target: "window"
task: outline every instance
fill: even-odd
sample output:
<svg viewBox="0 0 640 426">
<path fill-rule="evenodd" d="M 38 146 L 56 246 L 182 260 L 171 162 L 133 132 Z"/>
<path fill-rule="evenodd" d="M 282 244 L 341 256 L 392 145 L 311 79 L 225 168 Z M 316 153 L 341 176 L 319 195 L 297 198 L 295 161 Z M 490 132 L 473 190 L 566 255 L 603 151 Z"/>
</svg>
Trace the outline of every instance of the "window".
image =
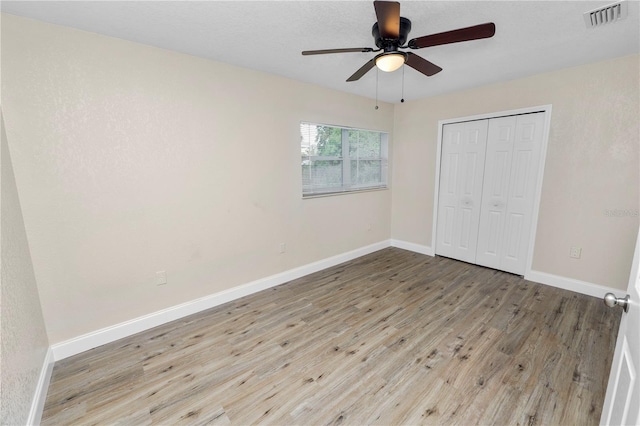
<svg viewBox="0 0 640 426">
<path fill-rule="evenodd" d="M 300 126 L 301 138 L 301 150 L 302 184 L 303 196 L 309 196 L 362 190 L 387 188 L 387 168 L 388 134 L 382 132 L 316 124 L 302 122 Z"/>
</svg>

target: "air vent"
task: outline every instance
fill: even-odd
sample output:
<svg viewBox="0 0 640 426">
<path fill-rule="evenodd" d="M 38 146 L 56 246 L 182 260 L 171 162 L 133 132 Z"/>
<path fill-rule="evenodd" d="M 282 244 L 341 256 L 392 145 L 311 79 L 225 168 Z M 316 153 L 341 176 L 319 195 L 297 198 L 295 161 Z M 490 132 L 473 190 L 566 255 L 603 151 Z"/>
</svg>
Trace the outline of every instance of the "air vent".
<svg viewBox="0 0 640 426">
<path fill-rule="evenodd" d="M 628 13 L 627 4 L 625 1 L 621 1 L 584 13 L 584 19 L 587 27 L 590 28 L 601 26 L 605 24 L 615 22 L 626 17 Z"/>
</svg>

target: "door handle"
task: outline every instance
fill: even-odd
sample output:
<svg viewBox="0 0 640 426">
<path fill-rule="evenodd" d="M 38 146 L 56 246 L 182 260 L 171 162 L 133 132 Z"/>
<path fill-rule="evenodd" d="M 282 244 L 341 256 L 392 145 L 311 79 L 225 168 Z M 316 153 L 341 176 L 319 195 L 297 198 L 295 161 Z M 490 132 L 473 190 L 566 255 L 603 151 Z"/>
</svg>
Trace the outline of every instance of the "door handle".
<svg viewBox="0 0 640 426">
<path fill-rule="evenodd" d="M 503 208 L 505 203 L 504 202 L 502 198 L 494 197 L 490 202 L 491 207 L 498 209 L 502 209 Z"/>
<path fill-rule="evenodd" d="M 471 197 L 467 196 L 466 196 L 461 199 L 461 202 L 464 206 L 469 207 L 473 206 L 473 200 Z"/>
<path fill-rule="evenodd" d="M 624 298 L 618 298 L 612 293 L 607 293 L 604 297 L 604 301 L 605 305 L 609 307 L 613 307 L 617 305 L 623 309 L 625 313 L 629 311 L 629 302 L 630 296 L 628 295 Z"/>
</svg>

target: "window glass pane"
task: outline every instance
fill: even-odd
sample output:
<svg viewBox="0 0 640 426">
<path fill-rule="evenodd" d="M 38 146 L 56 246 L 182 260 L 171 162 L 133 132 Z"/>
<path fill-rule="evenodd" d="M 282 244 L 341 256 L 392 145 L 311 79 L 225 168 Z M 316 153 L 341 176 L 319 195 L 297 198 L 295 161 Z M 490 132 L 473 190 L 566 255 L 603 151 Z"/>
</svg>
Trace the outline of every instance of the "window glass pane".
<svg viewBox="0 0 640 426">
<path fill-rule="evenodd" d="M 369 185 L 373 186 L 382 184 L 382 160 L 351 160 L 351 179 L 352 185 Z"/>
<path fill-rule="evenodd" d="M 322 189 L 338 188 L 342 187 L 343 181 L 343 173 L 342 160 L 316 160 L 314 161 L 303 161 L 302 165 L 303 187 L 304 190 L 312 190 L 317 188 Z"/>
<path fill-rule="evenodd" d="M 316 126 L 312 124 L 304 123 L 300 123 L 301 143 L 301 154 L 303 157 L 307 157 L 311 155 L 316 155 L 315 146 Z"/>
<path fill-rule="evenodd" d="M 373 131 L 353 130 L 349 130 L 349 145 L 350 157 L 363 158 L 380 158 L 381 154 L 381 133 Z"/>
<path fill-rule="evenodd" d="M 302 187 L 304 196 L 311 196 L 317 194 L 327 194 L 354 191 L 370 188 L 385 188 L 387 184 L 387 134 L 382 132 L 347 128 L 343 127 L 300 122 Z"/>
<path fill-rule="evenodd" d="M 303 191 L 307 191 L 310 188 L 312 188 L 312 179 L 310 161 L 308 157 L 302 157 L 302 177 Z"/>
<path fill-rule="evenodd" d="M 317 131 L 315 141 L 318 156 L 333 156 L 342 157 L 342 132 L 340 128 L 325 126 L 317 126 Z"/>
<path fill-rule="evenodd" d="M 302 155 L 313 156 L 321 156 L 342 157 L 342 129 L 335 127 L 305 123 L 301 123 L 301 151 Z"/>
</svg>

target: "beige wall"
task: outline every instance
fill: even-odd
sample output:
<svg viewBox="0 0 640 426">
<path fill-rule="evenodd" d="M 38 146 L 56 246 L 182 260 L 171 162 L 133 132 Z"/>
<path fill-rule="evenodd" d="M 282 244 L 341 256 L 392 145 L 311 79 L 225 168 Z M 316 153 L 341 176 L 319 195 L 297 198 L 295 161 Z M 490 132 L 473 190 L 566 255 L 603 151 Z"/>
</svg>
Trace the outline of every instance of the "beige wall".
<svg viewBox="0 0 640 426">
<path fill-rule="evenodd" d="M 15 425 L 26 424 L 44 360 L 49 346 L 43 318 L 22 215 L 4 128 L 2 113 L 0 110 L 0 130 L 1 134 L 0 165 L 1 172 L 0 181 L 0 288 L 0 334 L 1 338 L 0 359 L 0 425 Z"/>
<path fill-rule="evenodd" d="M 3 14 L 2 39 L 3 60 L 2 99 L 15 174 L 50 341 L 54 343 L 389 238 L 430 246 L 431 240 L 436 144 L 438 120 L 553 103 L 553 114 L 533 269 L 544 272 L 618 288 L 626 286 L 638 217 L 606 217 L 605 209 L 638 209 L 639 199 L 638 55 L 398 105 L 384 104 L 375 112 L 373 101 L 270 75 L 147 46 Z M 392 190 L 301 200 L 298 123 L 302 120 L 392 131 Z M 568 248 L 573 245 L 583 247 L 582 260 L 568 259 Z M 155 286 L 155 271 L 167 270 L 168 285 Z M 279 254 L 279 244 L 287 243 L 287 253 Z"/>
<path fill-rule="evenodd" d="M 374 101 L 286 79 L 147 46 L 3 14 L 2 39 L 3 66 L 2 91 L 7 132 L 48 333 L 52 344 L 92 331 L 390 238 L 390 190 L 301 200 L 299 125 L 300 120 L 393 131 L 393 105 L 383 103 L 376 112 Z M 169 284 L 155 286 L 155 271 L 166 270 Z M 282 241 L 288 246 L 285 255 L 278 252 Z"/>
<path fill-rule="evenodd" d="M 538 271 L 621 289 L 627 285 L 637 230 L 640 186 L 640 77 L 639 56 L 634 55 L 407 103 L 395 107 L 392 220 L 392 238 L 431 247 L 438 121 L 440 120 L 549 104 L 553 107 L 551 125 L 532 269 Z M 582 256 L 580 260 L 568 258 L 570 246 L 582 247 Z M 607 210 L 628 210 L 629 215 L 618 217 L 605 215 Z"/>
</svg>

